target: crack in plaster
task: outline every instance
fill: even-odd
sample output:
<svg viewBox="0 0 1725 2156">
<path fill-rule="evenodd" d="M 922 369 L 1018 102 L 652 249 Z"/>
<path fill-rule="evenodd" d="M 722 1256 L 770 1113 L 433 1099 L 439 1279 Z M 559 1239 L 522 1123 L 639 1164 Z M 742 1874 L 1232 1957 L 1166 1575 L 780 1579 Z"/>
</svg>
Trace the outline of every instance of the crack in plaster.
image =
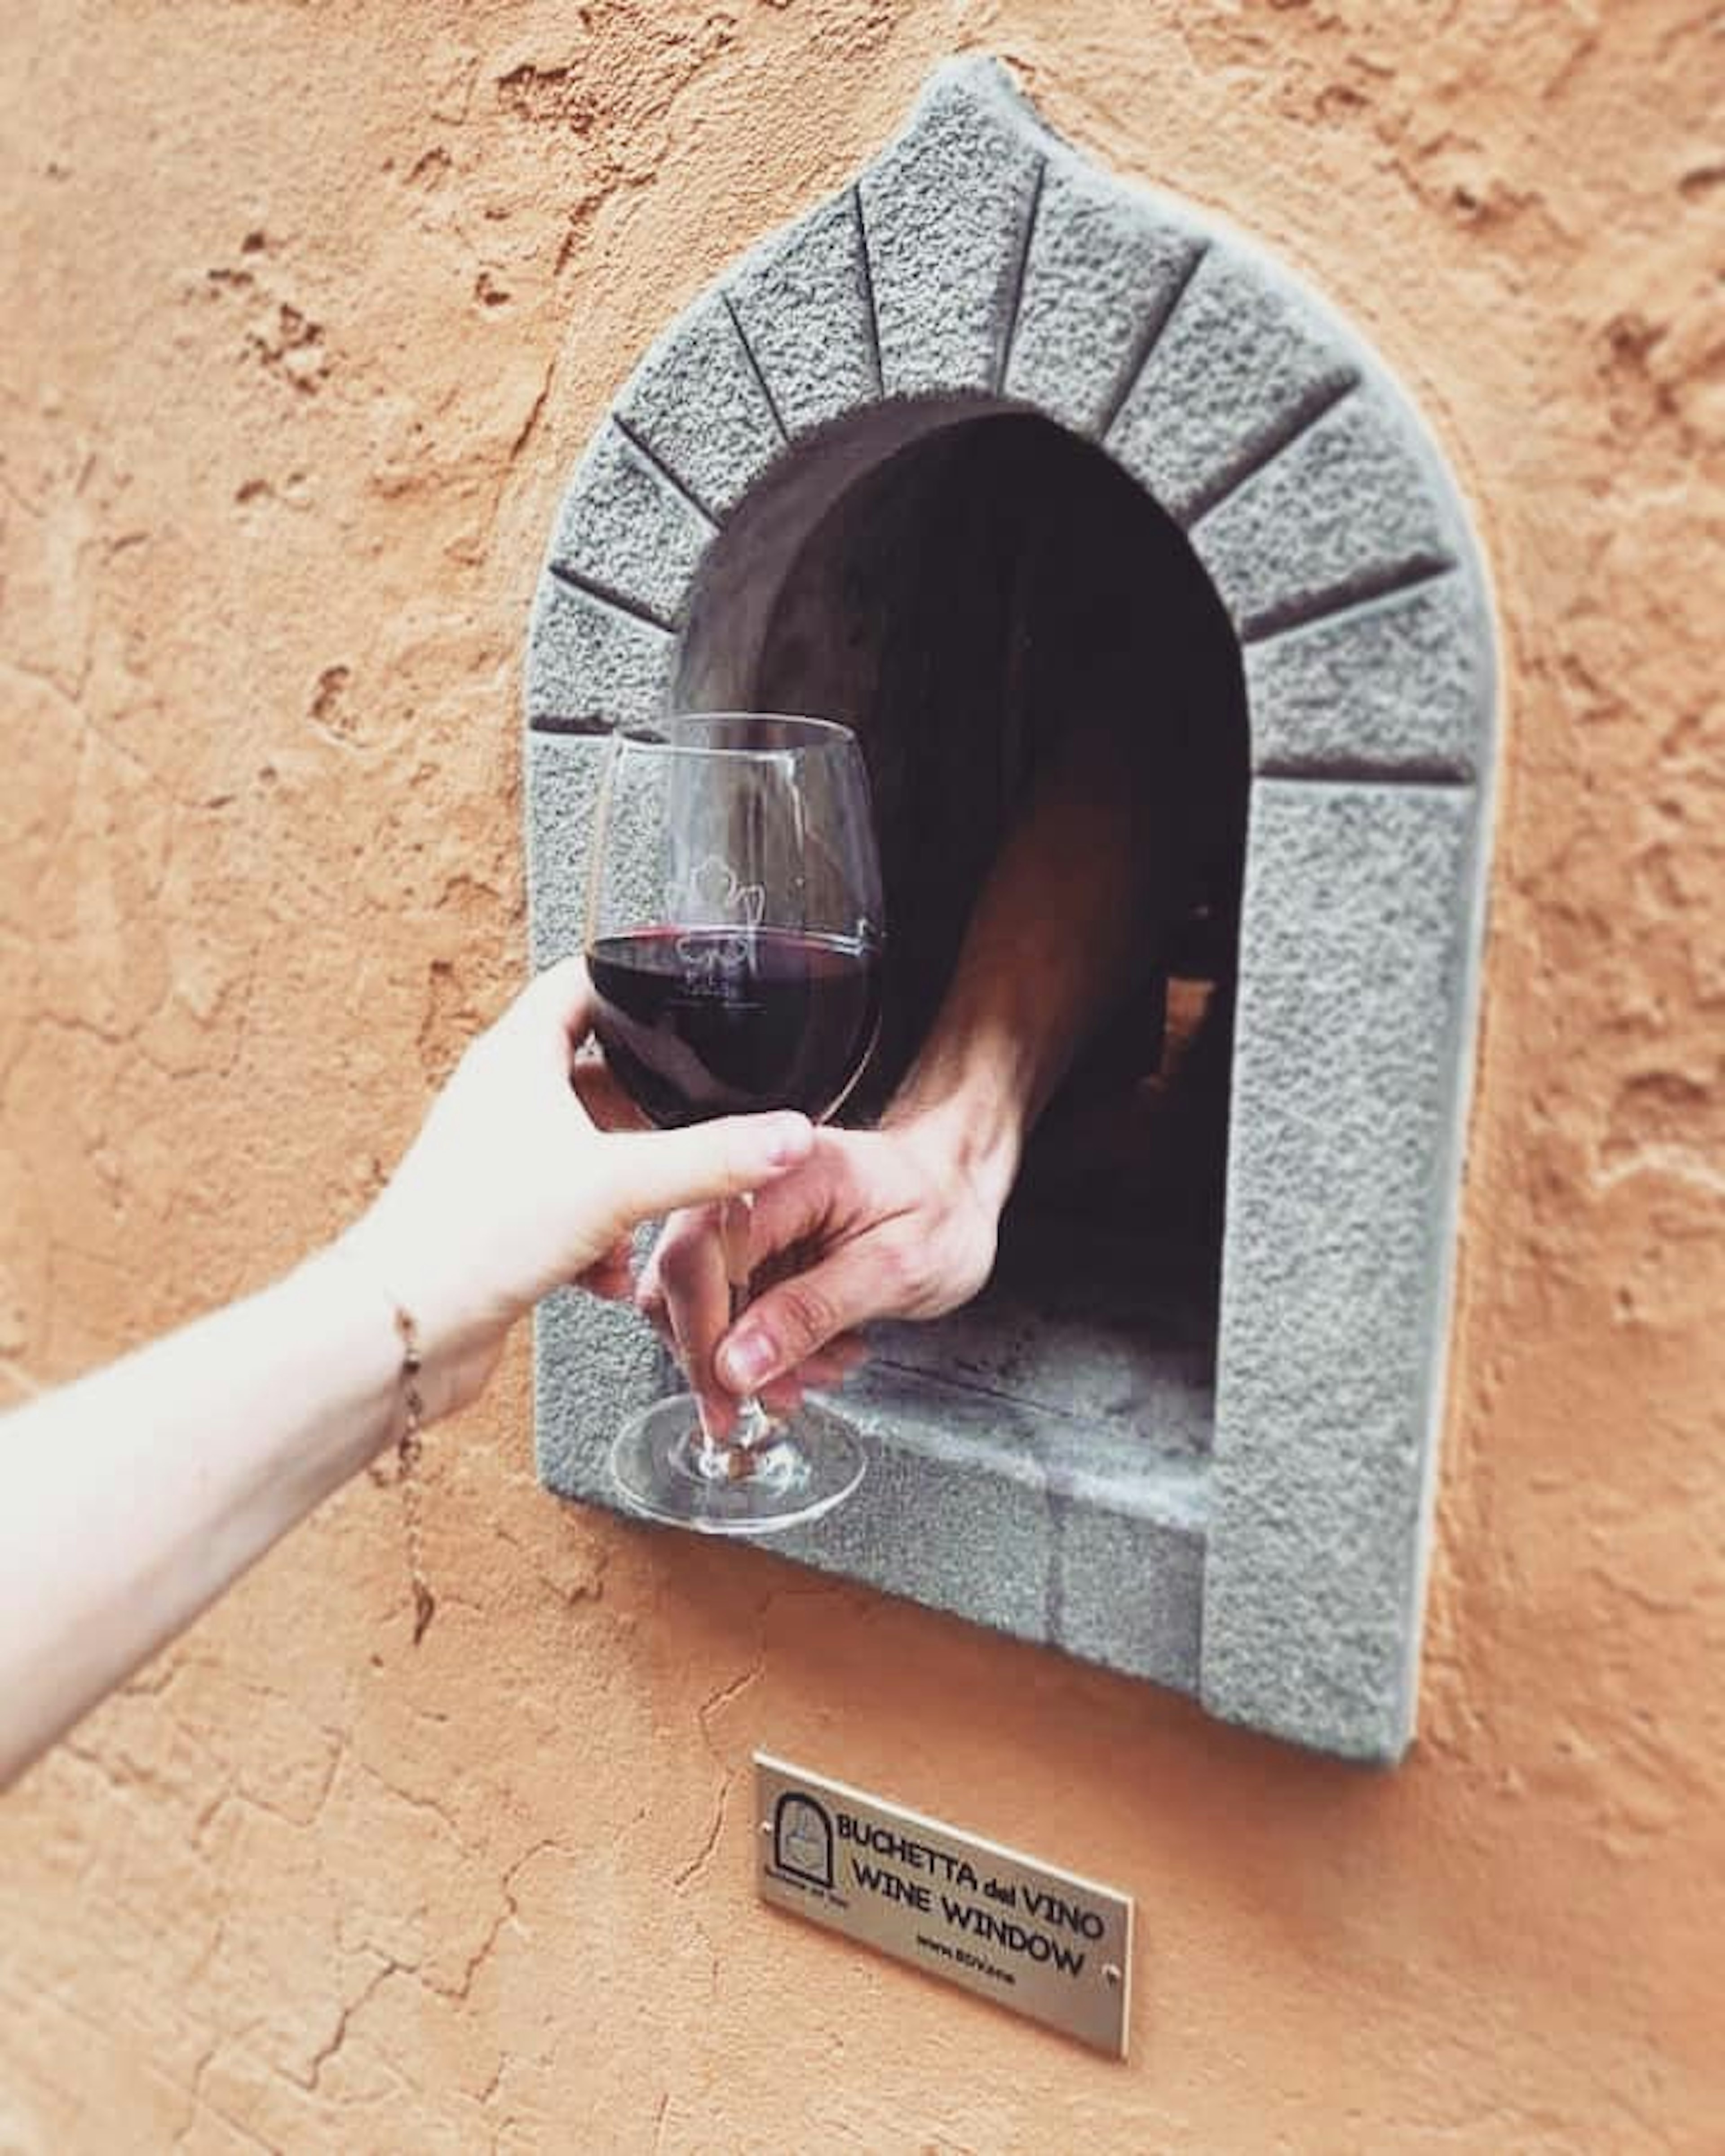
<svg viewBox="0 0 1725 2156">
<path fill-rule="evenodd" d="M 442 1984 L 429 1974 L 414 1971 L 416 1979 L 426 1988 L 449 1999 L 465 2003 L 479 1974 L 495 1950 L 506 1928 L 519 1917 L 520 1909 L 515 1892 L 515 1882 L 529 1864 L 542 1855 L 555 1854 L 572 1863 L 576 1856 L 562 1840 L 547 1836 L 533 1844 L 509 1866 L 499 1887 L 502 1905 L 477 1948 L 470 1956 L 459 1979 L 453 1985 Z"/>
<path fill-rule="evenodd" d="M 673 1875 L 671 1883 L 674 1892 L 681 1892 L 703 1875 L 712 1858 L 726 1820 L 730 1795 L 735 1772 L 734 1768 L 724 1768 L 714 1813 L 701 1845 L 692 1857 Z"/>
<path fill-rule="evenodd" d="M 177 2131 L 172 2146 L 177 2151 L 186 2147 L 202 2112 L 210 2112 L 246 2143 L 265 2152 L 265 2156 L 280 2156 L 271 2144 L 207 2093 L 203 2085 L 219 2055 L 230 2047 L 231 2037 L 225 2032 L 216 2036 L 197 2064 L 188 2091 L 189 2104 L 186 2119 Z"/>
<path fill-rule="evenodd" d="M 485 2087 L 474 2099 L 478 2107 L 483 2110 L 488 2107 L 500 2088 L 509 2062 L 508 2054 L 501 2045 L 498 2048 L 496 2063 Z"/>
<path fill-rule="evenodd" d="M 761 1681 L 765 1672 L 765 1636 L 767 1619 L 775 1597 L 769 1592 L 757 1613 L 757 1639 L 755 1660 L 748 1668 L 709 1694 L 697 1709 L 697 1723 L 703 1744 L 721 1770 L 721 1781 L 713 1815 L 699 1850 L 672 1876 L 672 1890 L 680 1894 L 703 1876 L 712 1860 L 725 1828 L 737 1768 L 721 1755 L 712 1734 L 711 1720 L 715 1715 Z"/>
<path fill-rule="evenodd" d="M 609 1541 L 598 1543 L 592 1552 L 591 1573 L 567 1586 L 552 1576 L 540 1562 L 536 1550 L 513 1533 L 501 1521 L 494 1517 L 490 1523 L 493 1534 L 523 1558 L 531 1573 L 565 1609 L 571 1612 L 584 1601 L 600 1602 L 604 1599 L 606 1580 L 614 1553 Z"/>
<path fill-rule="evenodd" d="M 319 2092 L 324 2067 L 343 2049 L 352 2020 L 391 1977 L 408 1972 L 403 1964 L 393 1957 L 380 1956 L 381 1965 L 354 1997 L 341 2006 L 332 2035 L 311 2059 L 308 2076 L 304 2079 L 287 2069 L 288 2077 L 311 2092 Z"/>
<path fill-rule="evenodd" d="M 547 363 L 539 391 L 534 398 L 525 419 L 507 448 L 506 460 L 511 466 L 518 462 L 539 424 L 549 398 L 556 368 L 555 358 Z"/>
<path fill-rule="evenodd" d="M 346 1754 L 356 1769 L 385 1794 L 408 1808 L 432 1815 L 447 1831 L 462 1853 L 473 1857 L 480 1853 L 464 1833 L 455 1817 L 434 1799 L 403 1789 L 349 1747 Z"/>
</svg>

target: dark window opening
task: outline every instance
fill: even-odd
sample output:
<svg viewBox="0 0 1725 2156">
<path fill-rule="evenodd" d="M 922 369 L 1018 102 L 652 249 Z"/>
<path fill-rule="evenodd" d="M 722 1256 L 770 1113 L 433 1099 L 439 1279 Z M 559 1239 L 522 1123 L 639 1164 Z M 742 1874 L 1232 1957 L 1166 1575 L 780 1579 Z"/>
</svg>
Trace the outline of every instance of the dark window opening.
<svg viewBox="0 0 1725 2156">
<path fill-rule="evenodd" d="M 1246 703 L 1240 648 L 1220 603 L 1183 534 L 1156 503 L 1101 451 L 1023 413 L 999 412 L 945 422 L 862 455 L 855 446 L 815 453 L 803 507 L 795 476 L 780 484 L 752 531 L 747 511 L 716 550 L 708 624 L 717 623 L 725 586 L 769 567 L 773 595 L 752 594 L 747 657 L 723 684 L 729 695 L 762 707 L 837 716 L 863 737 L 876 794 L 890 922 L 889 1001 L 877 1061 L 855 1107 L 865 1116 L 885 1101 L 932 1018 L 1004 836 L 1034 797 L 1039 773 L 1093 747 L 1142 812 L 1143 842 L 1159 864 L 1137 985 L 1081 1055 L 1037 1127 L 1003 1232 L 993 1282 L 968 1310 L 929 1327 L 885 1327 L 876 1353 L 888 1363 L 1032 1408 L 1122 1424 L 1178 1450 L 1209 1444 L 1227 1140 L 1233 985 L 1248 791 Z M 705 625 L 700 608 L 690 639 L 728 632 Z"/>
</svg>

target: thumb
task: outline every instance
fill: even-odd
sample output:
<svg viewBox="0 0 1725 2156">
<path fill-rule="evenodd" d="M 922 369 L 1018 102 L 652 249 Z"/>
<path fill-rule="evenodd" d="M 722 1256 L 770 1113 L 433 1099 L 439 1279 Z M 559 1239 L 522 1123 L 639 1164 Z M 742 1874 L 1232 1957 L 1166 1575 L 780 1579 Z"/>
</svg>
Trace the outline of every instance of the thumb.
<svg viewBox="0 0 1725 2156">
<path fill-rule="evenodd" d="M 773 1286 L 752 1303 L 716 1351 L 713 1364 L 721 1383 L 741 1396 L 797 1368 L 829 1342 L 885 1312 L 891 1298 L 865 1245 L 858 1245 Z"/>
<path fill-rule="evenodd" d="M 814 1128 L 804 1116 L 788 1111 L 759 1116 L 728 1117 L 670 1132 L 610 1133 L 600 1141 L 608 1190 L 620 1219 L 630 1222 L 705 1201 L 740 1194 L 772 1181 L 806 1159 L 814 1144 Z"/>
</svg>

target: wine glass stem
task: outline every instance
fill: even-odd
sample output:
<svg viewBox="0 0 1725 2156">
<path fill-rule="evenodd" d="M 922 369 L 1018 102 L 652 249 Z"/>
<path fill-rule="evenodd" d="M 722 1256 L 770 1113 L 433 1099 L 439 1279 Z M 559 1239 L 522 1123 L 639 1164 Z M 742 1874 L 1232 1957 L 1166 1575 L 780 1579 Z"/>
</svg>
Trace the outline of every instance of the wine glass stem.
<svg viewBox="0 0 1725 2156">
<path fill-rule="evenodd" d="M 750 1252 L 753 1194 L 745 1193 L 726 1200 L 722 1209 L 721 1230 L 729 1291 L 731 1323 L 734 1326 L 752 1300 Z M 733 1455 L 732 1473 L 741 1477 L 751 1471 L 751 1455 L 770 1438 L 774 1419 L 752 1393 L 739 1402 L 736 1424 L 727 1445 Z"/>
</svg>

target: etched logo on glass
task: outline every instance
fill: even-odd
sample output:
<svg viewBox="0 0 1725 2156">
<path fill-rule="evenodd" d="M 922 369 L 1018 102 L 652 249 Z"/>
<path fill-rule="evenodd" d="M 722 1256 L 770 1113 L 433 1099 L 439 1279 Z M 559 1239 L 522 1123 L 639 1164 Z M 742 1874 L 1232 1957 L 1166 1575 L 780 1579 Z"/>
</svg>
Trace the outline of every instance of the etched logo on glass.
<svg viewBox="0 0 1725 2156">
<path fill-rule="evenodd" d="M 726 861 L 710 855 L 675 881 L 670 893 L 674 916 L 691 924 L 690 932 L 679 936 L 675 945 L 685 990 L 691 994 L 726 995 L 734 993 L 753 956 L 753 936 L 764 915 L 766 893 L 762 884 L 743 884 Z"/>
</svg>

